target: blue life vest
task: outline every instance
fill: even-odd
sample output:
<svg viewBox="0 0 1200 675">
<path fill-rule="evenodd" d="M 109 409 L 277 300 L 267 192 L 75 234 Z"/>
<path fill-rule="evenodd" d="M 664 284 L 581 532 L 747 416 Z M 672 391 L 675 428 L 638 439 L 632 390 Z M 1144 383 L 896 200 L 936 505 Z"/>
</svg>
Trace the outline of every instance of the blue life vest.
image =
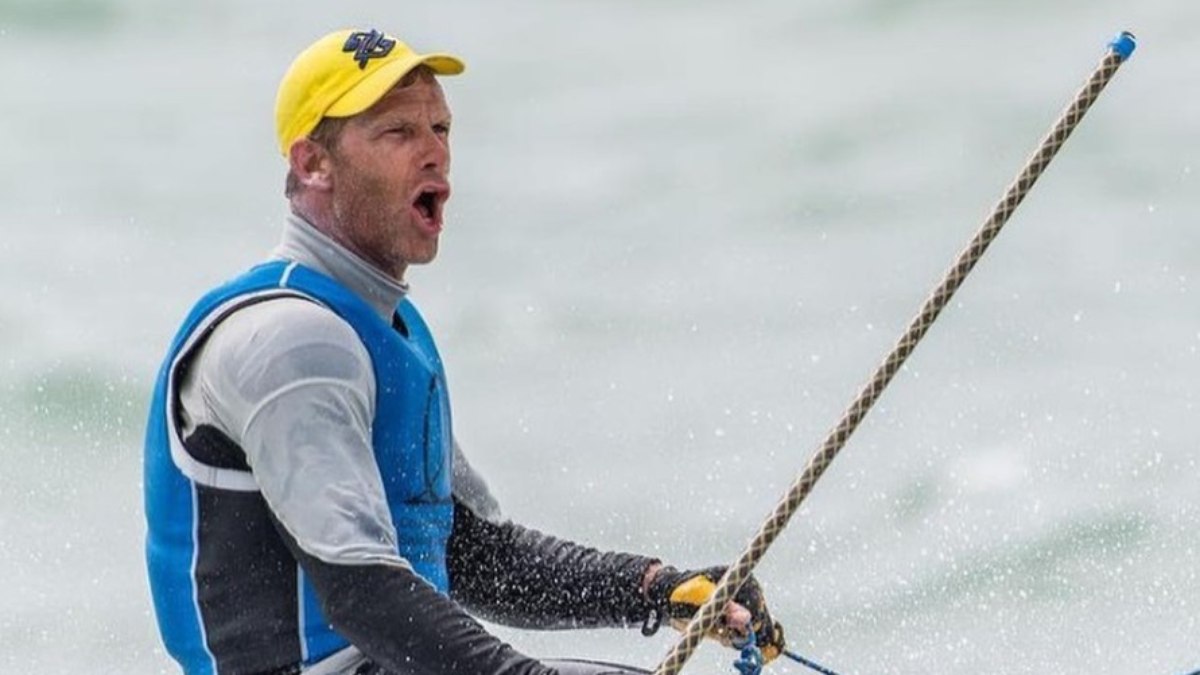
<svg viewBox="0 0 1200 675">
<path fill-rule="evenodd" d="M 405 299 L 395 312 L 406 335 L 384 321 L 371 306 L 331 278 L 292 262 L 278 261 L 261 264 L 204 296 L 192 309 L 174 339 L 156 380 L 145 443 L 144 470 L 145 511 L 148 522 L 147 559 L 156 614 L 166 647 L 188 673 L 213 673 L 216 660 L 208 645 L 198 597 L 195 561 L 199 558 L 197 486 L 248 493 L 258 492 L 249 471 L 202 465 L 183 446 L 177 424 L 175 377 L 176 366 L 230 311 L 260 299 L 291 296 L 307 297 L 334 311 L 354 329 L 371 356 L 376 385 L 375 416 L 372 427 L 372 443 L 398 541 L 398 553 L 411 564 L 414 570 L 444 594 L 449 587 L 445 550 L 452 526 L 451 472 L 452 450 L 450 408 L 443 367 L 430 332 L 414 306 Z M 313 589 L 306 580 L 298 584 L 300 659 L 309 664 L 348 645 L 347 640 L 335 633 L 322 615 Z M 221 573 L 235 576 L 240 571 L 232 568 Z"/>
</svg>

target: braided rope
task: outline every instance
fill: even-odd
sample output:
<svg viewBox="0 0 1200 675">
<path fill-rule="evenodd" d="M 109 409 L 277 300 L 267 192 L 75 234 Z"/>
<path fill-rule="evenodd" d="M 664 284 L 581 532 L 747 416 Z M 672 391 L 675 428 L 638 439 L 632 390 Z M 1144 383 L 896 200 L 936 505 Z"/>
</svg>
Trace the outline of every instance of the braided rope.
<svg viewBox="0 0 1200 675">
<path fill-rule="evenodd" d="M 857 427 L 1021 202 L 1132 50 L 1133 35 L 1124 33 L 1110 45 L 1109 51 L 1045 138 L 982 226 L 928 298 L 905 332 L 820 446 L 736 562 L 730 566 L 710 598 L 690 621 L 679 640 L 655 670 L 653 675 L 677 675 L 711 628 L 727 603 L 731 600 Z"/>
</svg>

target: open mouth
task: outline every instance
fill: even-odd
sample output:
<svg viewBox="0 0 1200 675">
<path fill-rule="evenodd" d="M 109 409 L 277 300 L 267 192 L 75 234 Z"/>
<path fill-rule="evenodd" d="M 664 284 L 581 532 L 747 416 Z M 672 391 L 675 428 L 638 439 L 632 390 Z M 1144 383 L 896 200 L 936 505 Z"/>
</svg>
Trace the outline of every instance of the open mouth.
<svg viewBox="0 0 1200 675">
<path fill-rule="evenodd" d="M 435 231 L 440 229 L 442 222 L 442 207 L 448 196 L 448 190 L 435 186 L 427 186 L 420 189 L 412 203 L 412 207 L 419 215 L 427 228 Z"/>
</svg>

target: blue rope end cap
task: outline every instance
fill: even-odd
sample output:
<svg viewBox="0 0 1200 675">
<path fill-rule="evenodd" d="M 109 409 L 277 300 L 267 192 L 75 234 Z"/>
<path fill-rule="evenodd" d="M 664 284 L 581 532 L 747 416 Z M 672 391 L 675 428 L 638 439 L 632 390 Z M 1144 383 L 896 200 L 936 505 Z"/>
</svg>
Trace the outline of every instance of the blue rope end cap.
<svg viewBox="0 0 1200 675">
<path fill-rule="evenodd" d="M 1110 49 L 1117 54 L 1122 62 L 1130 58 L 1136 48 L 1136 39 L 1134 35 L 1127 31 L 1123 31 L 1114 38 L 1109 44 Z"/>
</svg>

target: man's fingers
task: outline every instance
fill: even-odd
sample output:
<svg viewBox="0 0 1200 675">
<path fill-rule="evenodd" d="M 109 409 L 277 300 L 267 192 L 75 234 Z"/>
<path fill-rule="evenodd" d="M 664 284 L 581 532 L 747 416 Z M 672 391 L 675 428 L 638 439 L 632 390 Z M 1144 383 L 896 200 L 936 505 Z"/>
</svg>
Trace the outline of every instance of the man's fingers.
<svg viewBox="0 0 1200 675">
<path fill-rule="evenodd" d="M 748 635 L 751 629 L 752 617 L 751 612 L 746 608 L 740 604 L 733 602 L 729 602 L 725 607 L 721 620 L 722 628 L 742 636 Z"/>
</svg>

